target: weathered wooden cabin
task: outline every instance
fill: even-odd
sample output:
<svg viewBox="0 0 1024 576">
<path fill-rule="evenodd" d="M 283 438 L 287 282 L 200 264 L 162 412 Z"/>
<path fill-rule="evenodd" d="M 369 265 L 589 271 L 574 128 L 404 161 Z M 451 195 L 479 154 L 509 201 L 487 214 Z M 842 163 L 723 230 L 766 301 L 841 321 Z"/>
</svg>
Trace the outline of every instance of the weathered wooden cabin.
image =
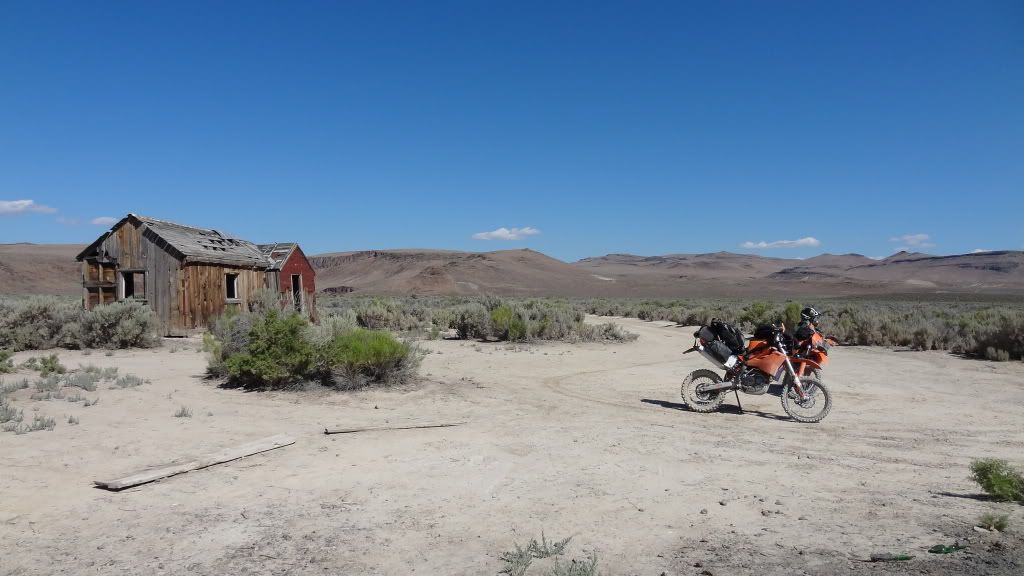
<svg viewBox="0 0 1024 576">
<path fill-rule="evenodd" d="M 307 313 L 312 321 L 316 321 L 315 288 L 315 271 L 297 243 L 258 244 L 262 253 L 272 263 L 267 273 L 267 283 L 270 288 L 278 291 L 286 302 L 297 311 Z"/>
<path fill-rule="evenodd" d="M 226 236 L 216 230 L 197 228 L 133 214 L 129 214 L 79 254 L 76 259 L 82 263 L 83 303 L 86 308 L 128 299 L 144 301 L 156 312 L 164 335 L 182 335 L 203 327 L 230 307 L 247 309 L 258 290 L 265 288 L 280 290 L 282 270 L 254 243 Z M 303 309 L 315 317 L 314 299 L 308 298 Z M 314 274 L 300 283 L 300 287 L 314 284 Z"/>
</svg>

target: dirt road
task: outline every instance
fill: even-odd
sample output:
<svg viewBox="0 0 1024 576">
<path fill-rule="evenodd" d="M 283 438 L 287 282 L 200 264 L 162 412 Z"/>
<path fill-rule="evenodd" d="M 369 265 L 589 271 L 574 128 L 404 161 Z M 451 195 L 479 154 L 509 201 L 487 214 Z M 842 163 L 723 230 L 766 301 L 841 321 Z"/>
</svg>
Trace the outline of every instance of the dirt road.
<svg viewBox="0 0 1024 576">
<path fill-rule="evenodd" d="M 156 351 L 101 353 L 60 352 L 64 364 L 112 366 L 151 380 L 142 386 L 83 393 L 101 401 L 92 407 L 60 400 L 30 401 L 31 389 L 11 395 L 28 420 L 37 412 L 57 418 L 55 431 L 0 435 L 0 574 L 496 574 L 502 567 L 498 554 L 545 532 L 549 537 L 575 536 L 569 554 L 580 557 L 593 549 L 605 574 L 747 574 L 922 573 L 1020 574 L 1024 567 L 1024 507 L 983 501 L 967 475 L 971 458 L 993 455 L 1024 466 L 1024 364 L 967 360 L 936 352 L 898 352 L 875 348 L 839 348 L 825 374 L 835 393 L 834 411 L 822 425 L 800 425 L 786 419 L 776 396 L 741 396 L 746 412 L 689 413 L 681 403 L 678 383 L 692 369 L 709 367 L 697 355 L 681 356 L 693 330 L 619 319 L 641 338 L 630 344 L 550 344 L 519 346 L 448 341 L 425 342 L 424 383 L 407 389 L 343 394 L 322 391 L 254 393 L 223 389 L 201 378 L 206 363 L 195 342 L 170 344 Z M 281 432 L 297 438 L 292 446 L 117 493 L 91 488 L 91 480 L 107 479 Z M 466 420 L 460 427 L 324 436 L 323 427 Z M 1010 530 L 1002 535 L 974 532 L 975 519 L 988 510 L 1010 514 Z M 871 553 L 907 551 L 916 558 L 899 566 L 864 563 Z M 927 554 L 927 547 L 959 541 L 969 549 L 945 557 Z M 185 405 L 193 417 L 172 416 Z"/>
</svg>

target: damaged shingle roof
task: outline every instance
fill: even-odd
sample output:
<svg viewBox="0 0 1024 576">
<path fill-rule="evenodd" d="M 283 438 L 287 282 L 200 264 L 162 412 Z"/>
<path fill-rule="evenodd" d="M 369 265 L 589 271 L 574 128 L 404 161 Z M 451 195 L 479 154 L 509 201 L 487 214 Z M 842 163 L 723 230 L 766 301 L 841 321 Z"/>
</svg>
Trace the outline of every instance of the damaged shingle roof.
<svg viewBox="0 0 1024 576">
<path fill-rule="evenodd" d="M 163 246 L 186 263 L 210 263 L 260 268 L 265 269 L 271 266 L 269 259 L 251 242 L 226 236 L 215 230 L 194 227 L 134 214 L 130 214 L 113 226 L 109 232 L 78 256 L 79 260 L 85 258 L 88 252 L 127 221 L 132 220 L 143 225 L 143 234 L 159 245 Z"/>
<path fill-rule="evenodd" d="M 291 253 L 297 245 L 296 243 L 276 243 L 272 244 L 261 244 L 256 246 L 271 263 L 271 269 L 280 270 Z"/>
</svg>

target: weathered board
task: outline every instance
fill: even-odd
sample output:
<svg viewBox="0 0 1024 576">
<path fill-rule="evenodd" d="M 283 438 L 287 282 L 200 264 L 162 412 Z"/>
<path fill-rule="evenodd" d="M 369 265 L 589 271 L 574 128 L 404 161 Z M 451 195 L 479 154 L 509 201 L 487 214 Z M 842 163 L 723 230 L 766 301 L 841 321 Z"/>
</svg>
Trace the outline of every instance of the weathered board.
<svg viewBox="0 0 1024 576">
<path fill-rule="evenodd" d="M 451 427 L 466 424 L 466 422 L 454 422 L 450 423 L 445 423 L 418 425 L 400 426 L 386 426 L 376 427 L 354 428 L 325 428 L 324 433 L 328 435 L 337 434 L 343 434 L 368 431 L 383 431 L 400 430 L 419 429 L 438 428 Z"/>
<path fill-rule="evenodd" d="M 230 461 L 294 444 L 296 440 L 286 435 L 275 435 L 236 447 L 223 450 L 202 456 L 195 460 L 183 463 L 168 465 L 137 473 L 114 480 L 106 481 L 93 481 L 97 487 L 109 490 L 116 491 L 191 471 Z"/>
</svg>

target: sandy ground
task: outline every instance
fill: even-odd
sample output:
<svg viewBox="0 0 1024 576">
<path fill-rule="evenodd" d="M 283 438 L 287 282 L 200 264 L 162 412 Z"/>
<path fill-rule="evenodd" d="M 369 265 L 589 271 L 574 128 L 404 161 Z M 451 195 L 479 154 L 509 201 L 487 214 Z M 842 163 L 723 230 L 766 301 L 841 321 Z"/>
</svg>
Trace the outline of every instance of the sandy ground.
<svg viewBox="0 0 1024 576">
<path fill-rule="evenodd" d="M 29 420 L 36 411 L 59 419 L 55 431 L 0 435 L 0 574 L 496 574 L 501 552 L 544 532 L 550 537 L 574 536 L 570 556 L 596 551 L 604 574 L 1024 574 L 1024 507 L 985 501 L 967 475 L 972 457 L 995 456 L 1024 465 L 1024 364 L 964 360 L 942 353 L 898 352 L 875 348 L 839 348 L 825 374 L 836 395 L 832 414 L 818 426 L 787 421 L 776 396 L 741 396 L 746 412 L 689 413 L 681 403 L 678 384 L 690 370 L 709 367 L 698 355 L 679 355 L 692 342 L 690 330 L 619 319 L 641 339 L 631 344 L 549 344 L 521 346 L 444 341 L 426 342 L 425 382 L 402 390 L 337 393 L 321 391 L 256 393 L 225 389 L 201 378 L 206 363 L 195 341 L 175 341 L 156 351 L 58 353 L 69 368 L 88 362 L 151 379 L 140 387 L 84 393 L 101 401 L 89 407 L 63 400 L 30 401 L 31 389 L 12 395 Z M 92 488 L 90 483 L 279 433 L 296 437 L 292 446 L 117 493 Z M 324 436 L 324 426 L 468 420 L 461 427 Z M 1004 534 L 975 532 L 973 524 L 987 510 L 1009 514 L 1011 528 Z M 916 557 L 902 564 L 862 563 L 871 553 L 907 551 Z M 969 549 L 945 557 L 926 553 L 928 546 L 959 541 Z M 183 405 L 193 410 L 191 419 L 172 416 Z"/>
</svg>

